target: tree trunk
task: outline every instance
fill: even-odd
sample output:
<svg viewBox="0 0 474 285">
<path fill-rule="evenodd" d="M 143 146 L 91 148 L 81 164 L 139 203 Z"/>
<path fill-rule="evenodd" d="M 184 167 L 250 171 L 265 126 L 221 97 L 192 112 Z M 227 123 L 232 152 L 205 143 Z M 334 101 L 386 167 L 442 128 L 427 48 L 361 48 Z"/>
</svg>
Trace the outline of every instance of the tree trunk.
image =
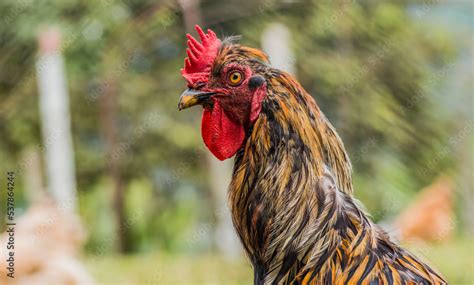
<svg viewBox="0 0 474 285">
<path fill-rule="evenodd" d="M 124 209 L 124 183 L 120 168 L 120 155 L 118 147 L 118 97 L 116 83 L 114 80 L 109 80 L 104 82 L 104 92 L 100 98 L 100 113 L 101 129 L 105 145 L 106 152 L 105 156 L 106 160 L 106 172 L 112 182 L 113 187 L 112 196 L 112 202 L 116 223 L 116 231 L 117 245 L 120 252 L 125 252 L 128 248 L 126 244 L 126 240 L 127 230 L 125 222 L 126 221 Z"/>
</svg>

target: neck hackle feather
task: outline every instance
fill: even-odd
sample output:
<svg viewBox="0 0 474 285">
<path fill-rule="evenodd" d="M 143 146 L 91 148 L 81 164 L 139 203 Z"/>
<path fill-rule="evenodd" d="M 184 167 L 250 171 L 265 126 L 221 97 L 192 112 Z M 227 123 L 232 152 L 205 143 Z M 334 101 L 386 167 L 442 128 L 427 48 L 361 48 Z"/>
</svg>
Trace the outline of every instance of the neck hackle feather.
<svg viewBox="0 0 474 285">
<path fill-rule="evenodd" d="M 252 71 L 265 79 L 266 92 L 258 118 L 246 131 L 246 141 L 236 155 L 232 179 L 229 190 L 229 202 L 234 226 L 254 268 L 254 284 L 446 284 L 443 278 L 427 265 L 393 242 L 385 232 L 369 220 L 352 195 L 351 165 L 342 141 L 333 127 L 320 110 L 315 101 L 292 76 L 269 65 L 263 52 L 236 44 L 218 41 L 213 32 L 209 30 L 207 34 L 197 27 L 202 43 L 189 36 L 189 47 L 183 75 L 188 80 L 202 80 L 211 76 L 211 69 L 216 70 L 230 62 L 248 66 Z"/>
</svg>

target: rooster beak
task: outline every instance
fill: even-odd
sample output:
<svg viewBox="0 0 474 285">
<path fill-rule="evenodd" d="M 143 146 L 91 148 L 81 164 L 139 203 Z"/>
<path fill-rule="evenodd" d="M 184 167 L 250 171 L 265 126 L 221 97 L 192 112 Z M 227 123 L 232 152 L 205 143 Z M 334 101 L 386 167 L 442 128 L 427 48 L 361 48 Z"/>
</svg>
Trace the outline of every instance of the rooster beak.
<svg viewBox="0 0 474 285">
<path fill-rule="evenodd" d="M 206 92 L 190 89 L 189 88 L 183 92 L 179 98 L 178 109 L 181 110 L 200 104 L 204 103 L 206 101 L 210 98 L 210 96 L 215 94 L 215 92 Z"/>
</svg>

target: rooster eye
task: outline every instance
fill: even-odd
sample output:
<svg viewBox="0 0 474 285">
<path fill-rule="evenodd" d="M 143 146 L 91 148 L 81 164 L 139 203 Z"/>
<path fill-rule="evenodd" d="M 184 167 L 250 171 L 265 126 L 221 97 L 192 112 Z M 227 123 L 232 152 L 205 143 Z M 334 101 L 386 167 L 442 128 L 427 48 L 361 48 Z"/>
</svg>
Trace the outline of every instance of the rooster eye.
<svg viewBox="0 0 474 285">
<path fill-rule="evenodd" d="M 230 85 L 235 86 L 239 85 L 242 81 L 243 77 L 242 73 L 239 71 L 233 71 L 229 73 L 228 77 L 228 81 Z"/>
</svg>

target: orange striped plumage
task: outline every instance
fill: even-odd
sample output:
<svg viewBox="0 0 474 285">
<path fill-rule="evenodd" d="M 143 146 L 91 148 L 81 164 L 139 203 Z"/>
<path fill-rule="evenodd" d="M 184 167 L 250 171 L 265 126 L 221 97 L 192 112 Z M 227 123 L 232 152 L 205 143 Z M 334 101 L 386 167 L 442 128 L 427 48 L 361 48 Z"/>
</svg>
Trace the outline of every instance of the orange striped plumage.
<svg viewBox="0 0 474 285">
<path fill-rule="evenodd" d="M 225 159 L 235 154 L 235 163 L 229 191 L 229 201 L 233 222 L 245 250 L 254 268 L 254 284 L 446 284 L 443 278 L 427 265 L 392 241 L 386 233 L 369 220 L 352 196 L 351 164 L 340 137 L 321 111 L 312 97 L 289 75 L 271 67 L 265 54 L 259 50 L 235 44 L 228 40 L 218 41 L 213 32 L 209 30 L 207 35 L 197 26 L 203 45 L 190 37 L 187 65 L 184 73 L 189 89 L 182 94 L 178 107 L 182 109 L 199 104 L 204 106 L 202 130 L 205 143 L 218 158 Z M 206 42 L 213 40 L 212 50 L 206 50 Z"/>
<path fill-rule="evenodd" d="M 263 53 L 254 49 L 231 44 L 222 47 L 217 57 L 215 67 L 230 61 L 236 61 L 249 66 L 267 80 L 267 94 L 259 117 L 249 132 L 244 146 L 236 155 L 233 177 L 229 191 L 229 201 L 235 227 L 255 270 L 255 284 L 446 284 L 443 278 L 428 266 L 390 240 L 387 234 L 370 221 L 357 204 L 352 195 L 351 166 L 342 142 L 335 130 L 319 109 L 314 100 L 290 75 L 270 67 Z"/>
</svg>

